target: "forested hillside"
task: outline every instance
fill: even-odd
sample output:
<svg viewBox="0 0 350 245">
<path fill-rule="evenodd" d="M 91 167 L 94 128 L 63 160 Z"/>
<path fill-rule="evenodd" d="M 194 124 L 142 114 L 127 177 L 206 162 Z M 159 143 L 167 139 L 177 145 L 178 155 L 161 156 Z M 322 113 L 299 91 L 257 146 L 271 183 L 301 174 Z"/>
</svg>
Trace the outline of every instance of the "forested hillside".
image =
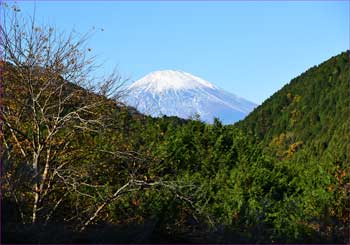
<svg viewBox="0 0 350 245">
<path fill-rule="evenodd" d="M 289 164 L 291 171 L 304 171 L 305 184 L 312 186 L 322 186 L 322 181 L 325 190 L 333 195 L 332 201 L 324 206 L 323 215 L 333 224 L 343 223 L 343 230 L 349 229 L 349 203 L 350 145 L 350 59 L 349 50 L 333 57 L 319 65 L 311 68 L 292 80 L 280 90 L 273 95 L 257 108 L 244 120 L 235 124 L 240 128 L 262 148 L 264 153 L 276 159 L 277 162 Z M 314 195 L 318 191 L 314 190 L 309 195 Z M 320 196 L 324 195 L 318 192 Z"/>
<path fill-rule="evenodd" d="M 347 243 L 349 235 L 349 164 L 346 152 L 348 144 L 349 88 L 349 56 L 346 52 L 306 72 L 287 85 L 254 111 L 247 119 L 235 125 L 223 125 L 218 119 L 212 124 L 205 124 L 198 119 L 185 120 L 174 117 L 150 118 L 119 102 L 120 93 L 120 78 L 117 74 L 97 81 L 90 78 L 89 73 L 93 67 L 83 39 L 57 35 L 52 28 L 42 28 L 13 21 L 13 26 L 7 29 L 0 25 L 1 48 L 3 52 L 1 66 L 2 104 L 1 108 L 2 124 L 1 138 L 2 154 L 1 199 L 1 243 L 235 243 Z"/>
<path fill-rule="evenodd" d="M 245 119 L 237 124 L 241 128 L 245 131 L 257 137 L 258 141 L 281 158 L 290 157 L 296 152 L 301 149 L 307 149 L 311 155 L 324 160 L 328 158 L 345 162 L 347 155 L 347 149 L 349 140 L 350 90 L 349 84 L 350 71 L 349 52 L 344 52 L 319 65 L 311 68 L 299 76 L 293 79 L 279 91 L 275 93 Z"/>
</svg>

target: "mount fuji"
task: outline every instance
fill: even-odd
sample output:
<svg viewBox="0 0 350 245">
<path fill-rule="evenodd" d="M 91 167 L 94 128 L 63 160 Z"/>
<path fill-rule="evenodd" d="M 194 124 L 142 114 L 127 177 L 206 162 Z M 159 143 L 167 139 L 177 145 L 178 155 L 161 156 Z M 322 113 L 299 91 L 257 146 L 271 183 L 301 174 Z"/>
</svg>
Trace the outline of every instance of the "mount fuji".
<svg viewBox="0 0 350 245">
<path fill-rule="evenodd" d="M 142 113 L 155 117 L 166 115 L 169 116 L 175 116 L 186 119 L 193 118 L 198 114 L 204 122 L 212 123 L 215 117 L 219 118 L 224 124 L 228 124 L 233 123 L 243 118 L 256 107 L 256 104 L 221 89 L 209 82 L 193 75 L 182 71 L 167 70 L 163 70 L 150 73 L 132 84 L 127 89 L 127 95 L 124 99 L 124 103 L 135 108 Z"/>
</svg>

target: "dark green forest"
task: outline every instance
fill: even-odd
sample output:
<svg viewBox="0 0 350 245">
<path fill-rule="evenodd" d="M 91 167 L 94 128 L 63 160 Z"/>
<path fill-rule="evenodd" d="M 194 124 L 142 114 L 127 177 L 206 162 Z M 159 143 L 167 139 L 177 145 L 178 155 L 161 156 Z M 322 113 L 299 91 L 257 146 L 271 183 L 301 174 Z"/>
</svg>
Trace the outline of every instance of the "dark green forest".
<svg viewBox="0 0 350 245">
<path fill-rule="evenodd" d="M 68 36 L 64 41 L 50 28 L 24 28 L 25 33 L 14 31 L 24 27 L 16 22 L 12 29 L 1 28 L 1 46 L 3 53 L 1 64 L 2 118 L 1 144 L 2 148 L 1 205 L 1 243 L 240 243 L 349 243 L 349 173 L 350 58 L 348 50 L 312 68 L 292 80 L 268 99 L 243 120 L 233 125 L 224 125 L 217 119 L 211 124 L 202 123 L 200 119 L 186 120 L 174 117 L 150 118 L 119 102 L 120 90 L 120 76 L 114 75 L 99 83 L 90 83 L 87 76 L 91 69 L 89 57 L 85 56 L 85 37 L 77 40 Z"/>
</svg>

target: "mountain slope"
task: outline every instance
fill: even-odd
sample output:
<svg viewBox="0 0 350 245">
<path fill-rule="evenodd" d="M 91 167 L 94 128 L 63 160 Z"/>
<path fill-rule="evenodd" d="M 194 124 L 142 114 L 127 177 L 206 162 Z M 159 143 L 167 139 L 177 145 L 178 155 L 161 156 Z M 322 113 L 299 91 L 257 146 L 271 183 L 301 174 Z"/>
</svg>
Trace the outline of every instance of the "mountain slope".
<svg viewBox="0 0 350 245">
<path fill-rule="evenodd" d="M 231 123 L 243 118 L 256 106 L 252 103 L 216 87 L 209 82 L 185 72 L 179 71 L 166 70 L 153 72 L 132 84 L 128 89 L 128 95 L 125 100 L 126 104 L 136 107 L 141 112 L 155 117 L 164 115 L 173 116 L 177 116 L 183 118 L 191 118 L 199 115 L 201 119 L 207 122 L 212 122 L 214 117 L 218 117 L 225 123 Z"/>
<path fill-rule="evenodd" d="M 318 218 L 309 220 L 308 227 L 312 227 L 313 220 L 318 222 L 318 231 L 332 226 L 332 237 L 339 236 L 348 241 L 349 235 L 349 211 L 350 155 L 350 66 L 349 50 L 333 57 L 319 65 L 312 68 L 295 78 L 253 111 L 246 119 L 235 124 L 248 134 L 252 135 L 268 155 L 276 159 L 275 166 L 282 166 L 293 176 L 287 185 L 292 185 L 296 180 L 304 191 L 298 192 L 304 201 L 303 207 L 311 204 L 312 209 Z M 303 208 L 303 218 L 307 210 Z"/>
<path fill-rule="evenodd" d="M 349 137 L 350 98 L 349 79 L 350 75 L 349 70 L 350 65 L 349 58 L 349 52 L 344 52 L 314 67 L 293 79 L 286 85 L 253 111 L 245 120 L 241 121 L 236 124 L 245 131 L 256 136 L 260 142 L 271 150 L 279 157 L 284 158 L 292 155 L 297 151 L 303 148 L 319 159 L 323 158 L 327 156 L 335 159 L 339 158 L 345 161 Z"/>
</svg>

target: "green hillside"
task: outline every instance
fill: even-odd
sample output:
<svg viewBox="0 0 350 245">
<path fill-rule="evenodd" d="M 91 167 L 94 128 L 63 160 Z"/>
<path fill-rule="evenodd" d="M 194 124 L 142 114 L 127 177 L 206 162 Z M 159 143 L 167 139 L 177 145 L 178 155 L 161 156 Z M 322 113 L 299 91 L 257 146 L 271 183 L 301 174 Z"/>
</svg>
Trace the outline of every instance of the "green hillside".
<svg viewBox="0 0 350 245">
<path fill-rule="evenodd" d="M 262 148 L 264 153 L 275 159 L 276 163 L 288 166 L 289 171 L 302 175 L 301 182 L 311 188 L 305 198 L 315 195 L 324 200 L 326 193 L 331 193 L 332 197 L 323 209 L 323 219 L 327 219 L 330 223 L 338 225 L 342 223 L 339 229 L 346 230 L 349 226 L 349 214 L 350 200 L 349 196 L 350 154 L 350 61 L 349 50 L 333 57 L 319 65 L 311 68 L 292 80 L 258 107 L 246 118 L 235 125 L 246 133 Z"/>
<path fill-rule="evenodd" d="M 346 160 L 346 154 L 349 141 L 349 135 L 350 125 L 349 121 L 350 109 L 350 71 L 349 52 L 343 52 L 319 65 L 311 68 L 292 80 L 258 107 L 244 120 L 236 124 L 240 128 L 252 135 L 256 137 L 258 142 L 281 158 L 290 157 L 297 152 L 303 149 L 307 150 L 312 155 L 320 159 L 325 159 L 328 157 L 342 161 Z"/>
</svg>

